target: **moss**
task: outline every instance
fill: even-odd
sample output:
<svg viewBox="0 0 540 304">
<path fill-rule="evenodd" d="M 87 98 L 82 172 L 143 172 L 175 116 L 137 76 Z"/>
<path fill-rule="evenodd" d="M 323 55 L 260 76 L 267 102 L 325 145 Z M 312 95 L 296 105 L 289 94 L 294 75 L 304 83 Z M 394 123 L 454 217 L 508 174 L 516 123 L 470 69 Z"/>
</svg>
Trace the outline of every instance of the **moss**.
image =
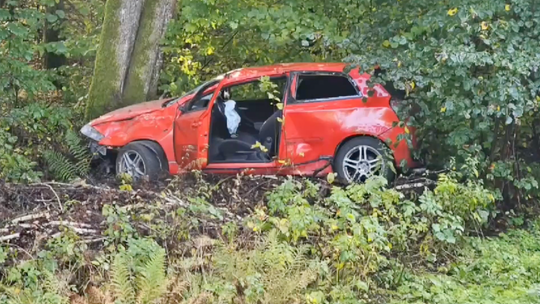
<svg viewBox="0 0 540 304">
<path fill-rule="evenodd" d="M 117 61 L 116 45 L 119 35 L 120 22 L 118 16 L 122 4 L 122 0 L 108 0 L 106 4 L 104 22 L 100 40 L 100 45 L 97 53 L 94 74 L 90 88 L 88 101 L 85 116 L 85 120 L 91 120 L 109 111 L 117 106 L 121 101 L 120 84 L 119 65 Z"/>
<path fill-rule="evenodd" d="M 142 15 L 129 70 L 123 96 L 123 105 L 133 104 L 146 101 L 147 97 L 146 87 L 146 83 L 150 81 L 155 63 L 150 61 L 149 54 L 151 50 L 159 40 L 150 39 L 155 27 L 155 22 L 159 22 L 156 18 L 156 11 L 160 1 L 157 0 L 153 1 L 145 1 Z"/>
</svg>

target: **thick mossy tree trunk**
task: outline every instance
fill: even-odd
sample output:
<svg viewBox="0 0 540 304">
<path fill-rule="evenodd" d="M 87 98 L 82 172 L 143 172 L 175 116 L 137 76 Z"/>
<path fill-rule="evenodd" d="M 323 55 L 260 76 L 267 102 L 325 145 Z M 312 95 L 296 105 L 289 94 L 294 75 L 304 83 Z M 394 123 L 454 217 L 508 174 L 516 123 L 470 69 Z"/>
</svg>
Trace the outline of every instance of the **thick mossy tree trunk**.
<svg viewBox="0 0 540 304">
<path fill-rule="evenodd" d="M 124 91 L 123 98 L 128 104 L 136 103 L 157 98 L 157 88 L 159 75 L 162 65 L 162 53 L 160 49 L 160 42 L 164 35 L 168 24 L 172 17 L 178 0 L 146 0 L 143 11 L 129 70 Z"/>
<path fill-rule="evenodd" d="M 89 93 L 89 98 L 86 110 L 86 120 L 92 119 L 107 112 L 121 107 L 151 99 L 155 97 L 157 84 L 156 78 L 161 68 L 160 62 L 161 52 L 159 43 L 173 14 L 177 0 L 108 0 L 106 6 L 100 45 L 97 55 L 94 74 Z"/>
</svg>

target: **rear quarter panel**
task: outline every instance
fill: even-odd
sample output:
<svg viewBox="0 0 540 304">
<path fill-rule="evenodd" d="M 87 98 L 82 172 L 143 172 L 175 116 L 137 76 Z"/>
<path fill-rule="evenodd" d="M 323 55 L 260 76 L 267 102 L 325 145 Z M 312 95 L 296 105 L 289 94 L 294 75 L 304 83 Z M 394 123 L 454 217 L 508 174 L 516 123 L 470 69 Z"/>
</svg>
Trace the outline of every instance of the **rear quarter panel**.
<svg viewBox="0 0 540 304">
<path fill-rule="evenodd" d="M 395 132 L 388 132 L 392 127 L 392 122 L 398 119 L 395 114 L 389 107 L 361 107 L 362 101 L 358 99 L 341 100 L 341 101 L 301 104 L 295 104 L 287 106 L 284 130 L 284 136 L 286 144 L 285 158 L 291 159 L 292 163 L 301 163 L 313 161 L 323 156 L 334 156 L 338 147 L 344 140 L 356 136 L 363 135 L 376 137 L 384 141 L 392 137 Z"/>
<path fill-rule="evenodd" d="M 368 136 L 376 138 L 385 143 L 391 142 L 388 148 L 392 149 L 395 160 L 395 165 L 399 166 L 404 159 L 410 165 L 414 166 L 407 143 L 403 139 L 397 146 L 393 144 L 399 142 L 399 134 L 406 134 L 403 127 L 392 126 L 400 120 L 390 106 L 390 94 L 381 86 L 375 86 L 372 94 L 368 94 L 370 90 L 367 84 L 368 75 L 352 74 L 353 78 L 364 96 L 370 96 L 365 100 L 358 98 L 302 103 L 294 103 L 285 105 L 285 120 L 283 128 L 283 136 L 285 140 L 280 149 L 281 153 L 280 158 L 290 161 L 292 166 L 309 168 L 322 157 L 334 157 L 341 144 L 352 138 L 360 136 Z"/>
</svg>

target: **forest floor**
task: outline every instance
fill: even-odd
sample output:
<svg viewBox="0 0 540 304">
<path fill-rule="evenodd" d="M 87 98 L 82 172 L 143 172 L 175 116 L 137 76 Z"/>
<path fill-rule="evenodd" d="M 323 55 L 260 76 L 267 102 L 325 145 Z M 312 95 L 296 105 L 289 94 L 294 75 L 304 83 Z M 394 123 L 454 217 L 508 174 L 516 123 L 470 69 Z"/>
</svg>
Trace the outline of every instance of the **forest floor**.
<svg viewBox="0 0 540 304">
<path fill-rule="evenodd" d="M 0 183 L 0 245 L 5 244 L 19 253 L 16 259 L 3 258 L 0 249 L 0 265 L 3 259 L 6 267 L 13 267 L 26 261 L 34 261 L 45 252 L 79 255 L 84 264 L 91 265 L 96 263 L 96 259 L 113 244 L 126 241 L 134 234 L 158 241 L 174 259 L 181 259 L 201 250 L 206 257 L 215 253 L 201 249 L 217 242 L 228 243 L 225 230 L 232 222 L 241 230 L 236 233 L 235 247 L 253 248 L 253 231 L 243 228 L 245 219 L 256 214 L 258 209 L 266 204 L 268 192 L 288 179 L 284 177 L 230 177 L 186 175 L 167 181 L 129 185 L 115 180 L 104 183 L 81 181 L 69 184 L 52 182 L 29 185 Z M 534 221 L 526 228 L 503 231 L 492 231 L 491 237 L 467 237 L 459 249 L 454 252 L 450 263 L 434 268 L 407 268 L 400 276 L 401 284 L 376 293 L 384 293 L 387 302 L 399 303 L 540 303 L 540 224 Z M 82 286 L 99 283 L 95 277 L 79 274 L 69 280 L 71 284 Z M 328 196 L 333 187 L 322 180 L 318 189 L 320 196 Z M 72 241 L 75 245 L 84 243 L 84 251 L 78 253 L 73 249 L 59 248 Z M 65 234 L 68 230 L 75 234 L 65 239 Z M 180 214 L 178 210 L 187 210 L 185 214 Z M 191 301 L 201 298 L 200 294 Z M 198 269 L 205 266 L 191 266 Z"/>
</svg>

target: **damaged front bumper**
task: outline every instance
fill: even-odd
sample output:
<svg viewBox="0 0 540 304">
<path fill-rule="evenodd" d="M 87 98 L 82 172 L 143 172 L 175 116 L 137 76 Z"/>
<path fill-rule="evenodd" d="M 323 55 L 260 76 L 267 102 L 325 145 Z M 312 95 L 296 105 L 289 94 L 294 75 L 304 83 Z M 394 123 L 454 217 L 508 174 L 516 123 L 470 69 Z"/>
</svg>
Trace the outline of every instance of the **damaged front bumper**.
<svg viewBox="0 0 540 304">
<path fill-rule="evenodd" d="M 90 139 L 89 147 L 92 154 L 95 155 L 100 154 L 98 155 L 106 156 L 107 152 L 107 147 L 99 144 L 98 142 L 91 140 Z"/>
<path fill-rule="evenodd" d="M 89 124 L 87 124 L 79 131 L 85 136 L 86 136 L 89 142 L 89 147 L 92 154 L 95 155 L 100 154 L 104 156 L 107 154 L 107 149 L 106 147 L 99 144 L 99 143 L 105 136 L 102 134 Z"/>
</svg>

